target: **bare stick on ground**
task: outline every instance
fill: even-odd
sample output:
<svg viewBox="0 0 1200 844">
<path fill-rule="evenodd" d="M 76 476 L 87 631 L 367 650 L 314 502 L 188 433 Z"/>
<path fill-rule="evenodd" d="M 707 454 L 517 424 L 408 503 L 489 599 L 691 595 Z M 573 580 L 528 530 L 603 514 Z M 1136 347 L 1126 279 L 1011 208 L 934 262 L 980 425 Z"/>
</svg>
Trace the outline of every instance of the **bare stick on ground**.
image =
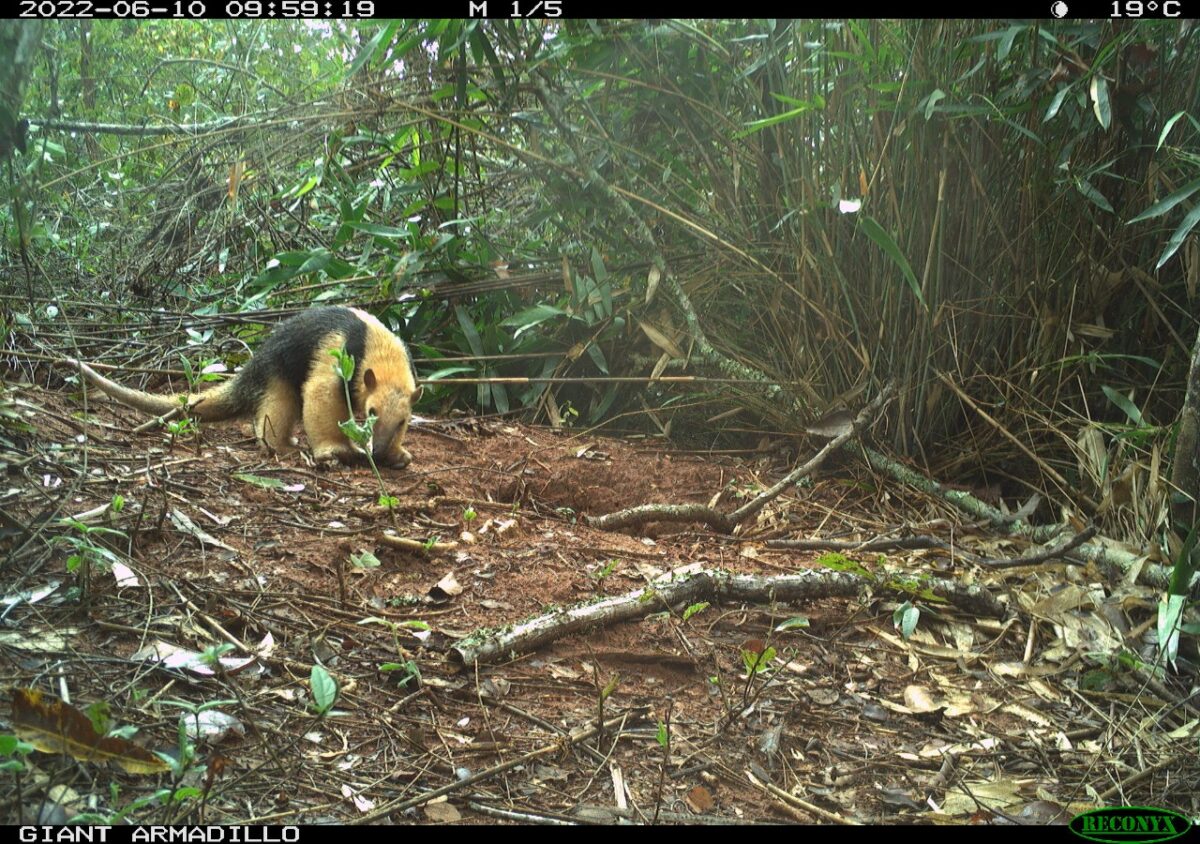
<svg viewBox="0 0 1200 844">
<path fill-rule="evenodd" d="M 822 597 L 848 597 L 858 595 L 867 585 L 876 584 L 908 595 L 914 590 L 927 591 L 973 614 L 1000 617 L 1005 614 L 1005 607 L 997 598 L 981 586 L 934 578 L 876 582 L 873 578 L 852 572 L 822 569 L 775 577 L 736 575 L 718 571 L 702 571 L 678 580 L 658 582 L 632 592 L 593 603 L 559 610 L 502 630 L 479 631 L 455 644 L 450 652 L 465 665 L 502 659 L 514 652 L 527 652 L 547 643 L 591 627 L 607 625 L 645 616 L 668 607 L 685 606 L 700 602 L 769 604 L 778 601 L 809 600 Z"/>
</svg>

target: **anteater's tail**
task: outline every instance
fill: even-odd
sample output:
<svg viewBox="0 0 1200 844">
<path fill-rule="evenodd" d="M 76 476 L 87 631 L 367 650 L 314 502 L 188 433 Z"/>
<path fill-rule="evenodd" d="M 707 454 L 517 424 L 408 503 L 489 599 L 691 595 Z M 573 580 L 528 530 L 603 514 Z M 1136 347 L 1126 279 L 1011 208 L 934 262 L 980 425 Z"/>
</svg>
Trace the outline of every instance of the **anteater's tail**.
<svg viewBox="0 0 1200 844">
<path fill-rule="evenodd" d="M 177 410 L 182 406 L 188 406 L 190 415 L 201 421 L 221 421 L 246 415 L 252 410 L 239 390 L 234 389 L 238 379 L 226 382 L 212 389 L 196 394 L 159 395 L 127 388 L 101 375 L 85 363 L 72 359 L 67 359 L 69 364 L 76 367 L 89 382 L 118 401 L 135 409 L 158 416 L 162 416 Z"/>
</svg>

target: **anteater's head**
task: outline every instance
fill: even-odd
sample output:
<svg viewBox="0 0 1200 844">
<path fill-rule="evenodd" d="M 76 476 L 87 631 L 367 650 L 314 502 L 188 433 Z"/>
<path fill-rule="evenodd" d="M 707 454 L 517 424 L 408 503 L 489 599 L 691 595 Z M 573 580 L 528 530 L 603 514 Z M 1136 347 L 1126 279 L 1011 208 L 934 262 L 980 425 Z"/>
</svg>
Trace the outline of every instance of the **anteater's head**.
<svg viewBox="0 0 1200 844">
<path fill-rule="evenodd" d="M 412 416 L 412 406 L 419 397 L 422 388 L 413 385 L 411 378 L 404 378 L 397 382 L 378 376 L 374 369 L 368 368 L 363 373 L 363 408 L 368 416 L 372 415 L 376 417 L 371 444 L 372 456 L 377 464 L 400 468 L 407 465 L 411 457 L 402 444 Z"/>
</svg>

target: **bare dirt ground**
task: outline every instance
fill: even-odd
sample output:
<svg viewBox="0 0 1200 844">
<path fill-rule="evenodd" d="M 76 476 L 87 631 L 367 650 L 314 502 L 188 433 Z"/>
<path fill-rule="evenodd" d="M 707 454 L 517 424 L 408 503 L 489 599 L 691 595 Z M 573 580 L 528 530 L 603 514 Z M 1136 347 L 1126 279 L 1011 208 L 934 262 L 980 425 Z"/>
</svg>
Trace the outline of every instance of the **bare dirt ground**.
<svg viewBox="0 0 1200 844">
<path fill-rule="evenodd" d="M 206 426 L 199 440 L 171 444 L 162 430 L 131 433 L 143 418 L 93 392 L 86 422 L 75 390 L 19 384 L 20 412 L 42 428 L 6 457 L 0 658 L 7 684 L 64 696 L 77 708 L 106 700 L 114 723 L 137 726 L 136 744 L 177 753 L 183 702 L 217 712 L 192 739 L 197 758 L 175 803 L 152 802 L 129 813 L 139 822 L 375 823 L 596 822 L 1001 822 L 1001 815 L 1050 822 L 1103 803 L 1141 803 L 1197 812 L 1195 760 L 1148 739 L 1146 719 L 1195 730 L 1187 708 L 1167 707 L 1102 654 L 1140 646 L 1154 598 L 1128 587 L 1104 595 L 1095 572 L 1055 565 L 986 576 L 941 551 L 848 555 L 865 565 L 983 581 L 1015 609 L 1007 619 L 978 619 L 926 601 L 915 635 L 904 640 L 892 621 L 902 596 L 865 588 L 859 600 L 822 598 L 802 605 L 711 605 L 685 618 L 684 607 L 656 608 L 641 620 L 585 631 L 496 664 L 461 666 L 447 646 L 476 630 L 502 628 L 549 611 L 630 592 L 680 565 L 775 576 L 817 566 L 820 553 L 768 549 L 767 537 L 870 537 L 898 526 L 1002 553 L 1024 549 L 961 526 L 945 506 L 883 482 L 852 461 L 826 466 L 814 481 L 778 499 L 738 536 L 719 536 L 699 526 L 651 525 L 630 534 L 592 530 L 580 518 L 643 503 L 709 503 L 727 509 L 790 469 L 783 450 L 745 461 L 673 454 L 653 446 L 498 422 L 438 422 L 411 431 L 412 466 L 383 472 L 386 488 L 400 500 L 393 526 L 369 468 L 311 470 L 298 457 L 264 458 L 238 425 Z M 0 777 L 0 821 L 63 820 L 83 811 L 110 815 L 173 783 L 171 775 L 138 776 L 113 766 L 33 752 L 24 778 Z M 65 565 L 82 530 L 62 526 L 62 516 L 121 532 L 90 535 L 131 570 L 96 564 L 86 600 Z M 340 687 L 332 712 L 315 715 L 310 678 L 314 664 L 324 665 Z M 448 550 L 406 551 L 380 539 L 387 530 L 409 539 L 459 543 Z M 750 677 L 742 652 L 775 649 L 766 668 Z M 193 656 L 217 645 L 232 645 L 217 669 Z M 123 497 L 120 513 L 80 516 L 112 502 Z M 355 566 L 361 552 L 372 552 L 379 565 Z M 581 739 L 602 717 L 610 726 Z M 775 629 L 798 616 L 808 625 Z"/>
</svg>

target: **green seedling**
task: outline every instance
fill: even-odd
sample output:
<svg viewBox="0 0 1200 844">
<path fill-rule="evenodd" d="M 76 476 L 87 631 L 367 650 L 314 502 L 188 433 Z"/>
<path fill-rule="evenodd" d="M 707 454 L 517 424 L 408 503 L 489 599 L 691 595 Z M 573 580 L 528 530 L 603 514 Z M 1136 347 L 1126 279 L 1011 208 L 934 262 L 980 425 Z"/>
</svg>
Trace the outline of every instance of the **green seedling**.
<svg viewBox="0 0 1200 844">
<path fill-rule="evenodd" d="M 368 551 L 362 551 L 364 552 L 350 553 L 349 560 L 354 567 L 360 569 L 367 569 L 378 568 L 381 564 L 380 560 L 372 553 Z"/>
<path fill-rule="evenodd" d="M 416 662 L 412 660 L 407 660 L 399 663 L 393 662 L 384 663 L 379 666 L 379 670 L 384 673 L 397 672 L 396 679 L 399 686 L 404 689 L 419 687 L 421 677 L 419 668 Z"/>
<path fill-rule="evenodd" d="M 916 628 L 920 617 L 920 610 L 909 601 L 905 601 L 893 612 L 893 624 L 905 641 L 909 640 Z"/>
<path fill-rule="evenodd" d="M 596 581 L 601 581 L 608 577 L 616 568 L 619 562 L 617 559 L 610 559 L 603 567 L 596 571 L 591 573 L 591 575 Z"/>
<path fill-rule="evenodd" d="M 685 622 L 693 616 L 706 609 L 710 606 L 709 602 L 700 602 L 689 606 L 685 609 L 682 617 Z"/>
<path fill-rule="evenodd" d="M 386 673 L 398 672 L 398 684 L 403 688 L 409 688 L 415 682 L 419 685 L 421 677 L 419 667 L 415 661 L 407 658 L 407 654 L 399 639 L 399 632 L 404 629 L 426 632 L 432 629 L 429 624 L 418 620 L 412 620 L 401 622 L 396 622 L 380 617 L 369 617 L 357 622 L 361 624 L 378 624 L 389 629 L 393 636 L 396 653 L 400 656 L 401 662 L 387 662 L 380 665 L 379 670 Z"/>
<path fill-rule="evenodd" d="M 227 643 L 221 643 L 207 647 L 200 655 L 201 662 L 207 666 L 212 667 L 218 665 L 221 657 L 234 649 L 234 645 Z"/>
<path fill-rule="evenodd" d="M 127 540 L 127 535 L 122 531 L 101 526 L 95 526 L 67 517 L 61 523 L 76 532 L 72 535 L 58 537 L 56 543 L 72 550 L 66 561 L 67 572 L 77 575 L 81 594 L 85 599 L 89 596 L 93 570 L 111 570 L 111 565 L 121 561 L 116 553 L 98 542 L 104 536 L 117 537 Z"/>
<path fill-rule="evenodd" d="M 17 813 L 16 823 L 20 824 L 24 823 L 22 802 L 19 797 L 23 792 L 23 778 L 28 769 L 25 758 L 35 749 L 33 745 L 21 740 L 14 735 L 6 734 L 0 736 L 0 773 L 10 774 L 13 778 L 14 789 L 13 793 L 18 796 L 16 801 Z"/>
<path fill-rule="evenodd" d="M 310 676 L 310 685 L 313 699 L 311 706 L 319 718 L 330 712 L 337 699 L 339 690 L 336 682 L 325 668 L 319 664 L 313 666 Z"/>
<path fill-rule="evenodd" d="M 468 507 L 464 509 L 462 516 L 464 522 L 469 525 L 472 522 L 476 520 L 478 516 L 477 512 L 472 507 Z"/>
<path fill-rule="evenodd" d="M 766 646 L 760 651 L 749 648 L 742 648 L 741 655 L 750 679 L 771 669 L 771 664 L 775 659 L 777 655 L 776 649 L 771 646 Z"/>
<path fill-rule="evenodd" d="M 388 510 L 395 524 L 396 518 L 395 511 L 399 504 L 399 499 L 388 493 L 373 456 L 371 445 L 376 417 L 369 414 L 361 424 L 355 419 L 350 393 L 350 385 L 355 369 L 354 357 L 343 348 L 339 350 L 331 350 L 330 354 L 335 358 L 334 370 L 342 381 L 349 416 L 347 420 L 339 423 L 339 429 L 366 457 L 379 486 L 380 492 L 378 504 Z"/>
</svg>

